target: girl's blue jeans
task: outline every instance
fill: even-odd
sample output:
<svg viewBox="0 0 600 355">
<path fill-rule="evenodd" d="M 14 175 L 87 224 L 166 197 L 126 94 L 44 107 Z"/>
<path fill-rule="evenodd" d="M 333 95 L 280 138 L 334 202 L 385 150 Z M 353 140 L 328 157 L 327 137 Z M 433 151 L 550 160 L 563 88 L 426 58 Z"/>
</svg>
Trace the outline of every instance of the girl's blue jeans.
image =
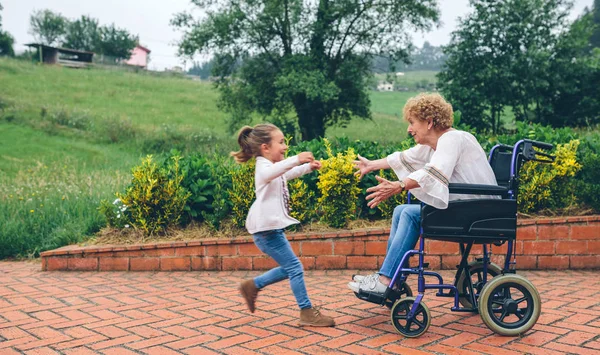
<svg viewBox="0 0 600 355">
<path fill-rule="evenodd" d="M 272 269 L 254 279 L 255 285 L 259 290 L 269 285 L 289 278 L 291 288 L 300 309 L 312 308 L 307 292 L 304 280 L 304 273 L 303 266 L 298 258 L 294 253 L 282 229 L 273 230 L 255 233 L 253 237 L 255 244 L 261 251 L 274 259 L 280 266 Z"/>
<path fill-rule="evenodd" d="M 386 256 L 379 272 L 379 274 L 392 278 L 396 271 L 405 253 L 414 248 L 419 237 L 420 231 L 420 214 L 421 208 L 420 204 L 404 204 L 396 207 L 393 213 L 391 230 L 387 245 Z"/>
</svg>

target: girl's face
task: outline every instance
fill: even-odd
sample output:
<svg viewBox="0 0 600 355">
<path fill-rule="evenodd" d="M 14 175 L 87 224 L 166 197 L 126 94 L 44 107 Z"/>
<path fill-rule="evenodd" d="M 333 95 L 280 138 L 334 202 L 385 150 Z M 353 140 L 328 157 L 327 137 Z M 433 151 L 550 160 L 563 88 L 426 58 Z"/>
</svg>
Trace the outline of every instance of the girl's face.
<svg viewBox="0 0 600 355">
<path fill-rule="evenodd" d="M 280 130 L 276 130 L 271 132 L 271 141 L 268 145 L 264 144 L 261 146 L 262 156 L 268 159 L 274 163 L 281 161 L 285 158 L 285 153 L 288 147 L 285 143 L 285 138 L 283 134 Z"/>
</svg>

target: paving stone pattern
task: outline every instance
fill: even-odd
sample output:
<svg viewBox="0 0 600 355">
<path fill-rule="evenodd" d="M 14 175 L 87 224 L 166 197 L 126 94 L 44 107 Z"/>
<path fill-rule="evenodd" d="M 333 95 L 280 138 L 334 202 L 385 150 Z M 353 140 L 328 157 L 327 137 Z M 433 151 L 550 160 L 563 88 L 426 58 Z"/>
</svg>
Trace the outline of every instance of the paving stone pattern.
<svg viewBox="0 0 600 355">
<path fill-rule="evenodd" d="M 307 271 L 305 277 L 312 302 L 323 306 L 323 312 L 335 316 L 338 325 L 334 328 L 300 328 L 296 326 L 298 312 L 287 281 L 272 285 L 260 293 L 255 314 L 249 314 L 237 290 L 238 283 L 245 278 L 257 275 L 257 271 L 197 272 L 41 272 L 39 262 L 0 262 L 0 354 L 339 354 L 564 354 L 600 354 L 600 280 L 598 271 L 525 271 L 521 273 L 536 285 L 542 296 L 543 310 L 537 325 L 523 337 L 504 337 L 493 334 L 476 314 L 450 312 L 450 299 L 434 297 L 435 290 L 426 292 L 424 300 L 431 310 L 433 320 L 429 331 L 419 338 L 407 339 L 396 333 L 391 325 L 387 308 L 358 300 L 345 286 L 355 270 Z M 442 275 L 450 280 L 454 273 L 450 271 L 441 271 Z M 416 277 L 408 281 L 416 291 Z"/>
</svg>

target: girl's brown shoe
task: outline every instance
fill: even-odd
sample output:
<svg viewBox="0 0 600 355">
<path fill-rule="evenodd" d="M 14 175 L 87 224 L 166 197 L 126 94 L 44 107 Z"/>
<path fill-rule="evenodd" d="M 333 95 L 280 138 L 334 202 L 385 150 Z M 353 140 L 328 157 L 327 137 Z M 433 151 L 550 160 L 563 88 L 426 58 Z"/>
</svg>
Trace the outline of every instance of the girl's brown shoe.
<svg viewBox="0 0 600 355">
<path fill-rule="evenodd" d="M 253 279 L 243 281 L 240 285 L 239 290 L 241 294 L 245 300 L 249 310 L 251 313 L 255 313 L 255 304 L 257 296 L 259 289 L 255 285 Z"/>
<path fill-rule="evenodd" d="M 326 327 L 331 327 L 335 326 L 335 322 L 333 318 L 322 314 L 319 309 L 315 308 L 309 308 L 305 309 L 301 309 L 300 314 L 300 321 L 298 325 L 301 326 Z"/>
</svg>

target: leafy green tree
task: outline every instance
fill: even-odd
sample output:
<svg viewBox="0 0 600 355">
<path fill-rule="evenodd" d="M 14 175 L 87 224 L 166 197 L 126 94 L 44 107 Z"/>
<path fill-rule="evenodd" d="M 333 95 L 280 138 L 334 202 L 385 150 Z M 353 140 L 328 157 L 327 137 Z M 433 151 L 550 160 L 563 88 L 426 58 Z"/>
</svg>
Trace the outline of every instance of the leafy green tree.
<svg viewBox="0 0 600 355">
<path fill-rule="evenodd" d="M 66 29 L 66 33 L 64 37 L 64 41 L 62 45 L 67 48 L 86 51 L 97 51 L 101 43 L 101 35 L 98 20 L 84 15 L 78 19 L 68 22 Z"/>
<path fill-rule="evenodd" d="M 372 0 L 357 1 L 353 0 L 266 0 L 260 1 L 216 0 L 212 1 L 192 1 L 206 15 L 197 20 L 189 13 L 180 13 L 173 18 L 172 24 L 185 32 L 178 48 L 181 55 L 192 56 L 198 53 L 218 53 L 213 73 L 220 78 L 216 85 L 221 92 L 220 107 L 231 115 L 230 127 L 236 127 L 250 119 L 253 111 L 278 123 L 289 123 L 290 117 L 297 123 L 303 140 L 323 137 L 327 127 L 346 124 L 354 117 L 370 119 L 368 81 L 371 75 L 371 64 L 374 54 L 388 53 L 393 62 L 408 58 L 410 39 L 406 29 L 427 30 L 438 19 L 437 0 L 408 0 L 404 1 Z"/>
<path fill-rule="evenodd" d="M 400 71 L 410 71 L 423 70 L 440 71 L 446 59 L 446 56 L 443 51 L 443 47 L 432 45 L 426 40 L 421 48 L 413 48 L 407 61 L 398 61 L 391 66 L 387 57 L 383 56 L 376 56 L 373 60 L 372 71 L 380 73 L 390 71 L 390 67 Z"/>
<path fill-rule="evenodd" d="M 34 11 L 30 17 L 30 32 L 38 42 L 48 45 L 54 45 L 60 42 L 66 31 L 68 20 L 59 13 L 55 13 L 50 10 L 47 9 Z"/>
<path fill-rule="evenodd" d="M 125 29 L 118 28 L 113 24 L 100 27 L 100 43 L 97 49 L 98 53 L 114 57 L 118 59 L 128 59 L 139 40 L 137 36 L 131 34 Z"/>
<path fill-rule="evenodd" d="M 557 53 L 556 48 L 559 37 L 567 27 L 567 14 L 573 3 L 569 0 L 470 0 L 474 11 L 461 20 L 458 29 L 452 33 L 452 40 L 445 50 L 448 58 L 443 70 L 439 75 L 439 86 L 456 108 L 461 111 L 463 122 L 481 130 L 487 129 L 497 132 L 502 126 L 501 117 L 507 106 L 512 107 L 516 120 L 521 121 L 534 119 L 539 121 L 545 113 L 542 105 L 543 97 L 554 74 L 550 69 L 550 65 L 556 58 Z"/>
<path fill-rule="evenodd" d="M 193 75 L 199 76 L 200 78 L 205 80 L 208 79 L 211 74 L 212 69 L 214 61 L 212 60 L 205 62 L 201 63 L 196 61 L 194 61 L 192 67 L 188 70 L 188 74 Z"/>
<path fill-rule="evenodd" d="M 594 2 L 592 10 L 591 9 L 593 20 L 593 27 L 594 25 L 593 33 L 590 39 L 590 42 L 593 47 L 600 47 L 600 0 L 594 0 Z"/>
<path fill-rule="evenodd" d="M 586 13 L 574 22 L 568 31 L 561 35 L 556 46 L 555 58 L 549 65 L 549 71 L 553 73 L 543 94 L 540 106 L 545 112 L 536 121 L 556 127 L 569 126 L 588 126 L 600 123 L 600 48 L 593 48 L 591 41 L 595 29 L 594 20 L 592 13 Z"/>
<path fill-rule="evenodd" d="M 8 32 L 4 31 L 2 31 L 2 18 L 0 13 L 0 56 L 14 56 L 13 43 L 14 45 L 14 39 Z M 1 2 L 0 5 L 0 11 L 4 10 L 3 9 Z"/>
</svg>

